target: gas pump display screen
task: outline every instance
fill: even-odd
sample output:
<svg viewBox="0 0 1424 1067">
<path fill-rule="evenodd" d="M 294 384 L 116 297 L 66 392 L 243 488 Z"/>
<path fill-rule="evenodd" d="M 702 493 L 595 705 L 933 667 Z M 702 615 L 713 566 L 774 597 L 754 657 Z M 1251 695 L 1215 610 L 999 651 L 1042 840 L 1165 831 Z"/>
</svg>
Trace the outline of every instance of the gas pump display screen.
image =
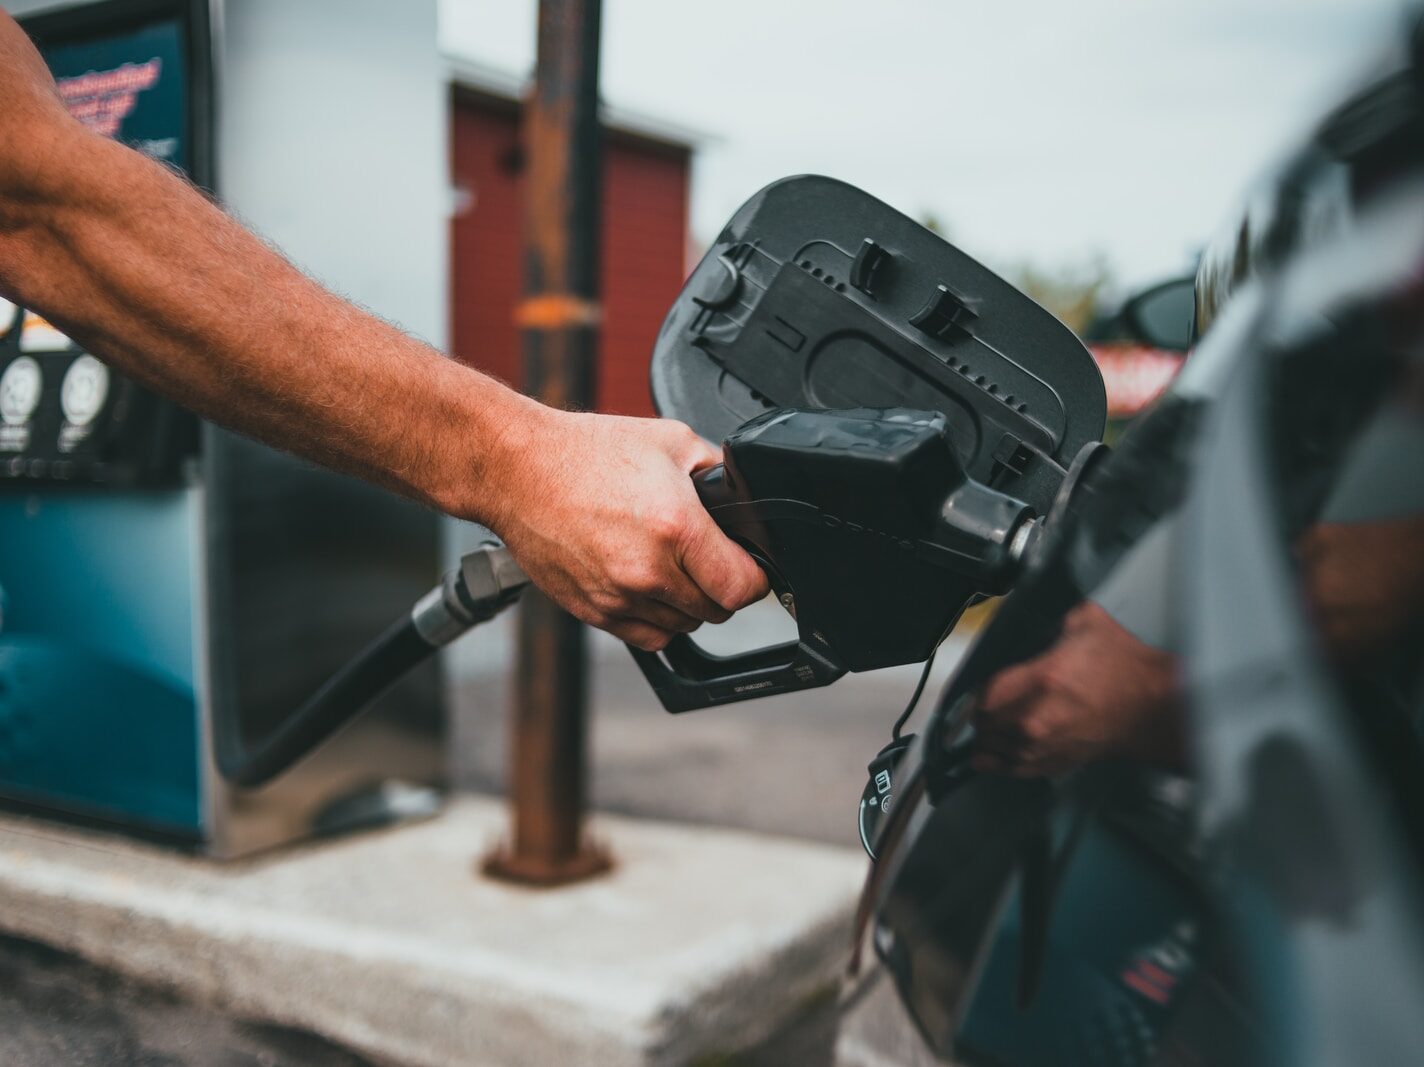
<svg viewBox="0 0 1424 1067">
<path fill-rule="evenodd" d="M 179 22 L 168 19 L 110 37 L 40 48 L 55 79 L 61 96 L 72 115 L 96 132 L 123 142 L 156 159 L 188 171 L 188 91 L 183 28 Z"/>
<path fill-rule="evenodd" d="M 180 482 L 182 461 L 196 449 L 196 418 L 104 366 L 37 313 L 0 302 L 0 390 L 7 398 L 0 411 L 0 485 L 62 484 L 171 486 Z M 202 185 L 210 184 L 208 107 L 211 95 L 206 4 L 192 0 L 109 0 L 20 20 L 42 55 L 71 114 L 98 135 L 111 138 L 189 175 Z"/>
</svg>

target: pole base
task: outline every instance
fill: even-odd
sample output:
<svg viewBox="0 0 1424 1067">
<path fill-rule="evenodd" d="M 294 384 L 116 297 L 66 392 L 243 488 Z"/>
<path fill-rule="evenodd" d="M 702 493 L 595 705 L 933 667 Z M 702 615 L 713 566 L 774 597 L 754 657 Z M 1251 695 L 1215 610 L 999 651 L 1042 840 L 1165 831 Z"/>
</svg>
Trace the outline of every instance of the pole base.
<svg viewBox="0 0 1424 1067">
<path fill-rule="evenodd" d="M 507 845 L 502 846 L 479 862 L 479 870 L 485 876 L 498 881 L 531 887 L 550 888 L 573 884 L 597 877 L 611 870 L 614 862 L 608 851 L 598 845 L 585 843 L 577 853 L 571 856 L 555 859 L 542 856 L 523 856 L 516 853 Z"/>
</svg>

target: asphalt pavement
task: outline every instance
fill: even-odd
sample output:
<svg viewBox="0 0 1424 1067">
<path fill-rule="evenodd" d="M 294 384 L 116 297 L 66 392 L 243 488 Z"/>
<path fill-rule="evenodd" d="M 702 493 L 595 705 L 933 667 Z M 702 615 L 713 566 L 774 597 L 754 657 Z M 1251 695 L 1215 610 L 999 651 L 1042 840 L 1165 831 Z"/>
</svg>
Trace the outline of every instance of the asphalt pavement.
<svg viewBox="0 0 1424 1067">
<path fill-rule="evenodd" d="M 675 715 L 663 711 L 627 650 L 612 639 L 599 633 L 592 638 L 591 702 L 592 808 L 621 814 L 731 827 L 860 848 L 856 818 L 868 762 L 890 738 L 892 725 L 914 690 L 922 668 L 912 665 L 845 677 L 828 687 Z M 503 793 L 507 781 L 509 708 L 513 700 L 507 672 L 479 669 L 455 688 L 453 754 L 457 784 L 477 792 Z M 723 655 L 795 635 L 779 606 L 763 601 L 722 627 L 706 627 L 699 635 L 709 650 Z M 942 646 L 918 713 L 907 728 L 912 731 L 964 649 L 967 638 L 957 632 Z M 506 633 L 472 637 L 471 645 L 494 661 L 508 663 Z"/>
</svg>

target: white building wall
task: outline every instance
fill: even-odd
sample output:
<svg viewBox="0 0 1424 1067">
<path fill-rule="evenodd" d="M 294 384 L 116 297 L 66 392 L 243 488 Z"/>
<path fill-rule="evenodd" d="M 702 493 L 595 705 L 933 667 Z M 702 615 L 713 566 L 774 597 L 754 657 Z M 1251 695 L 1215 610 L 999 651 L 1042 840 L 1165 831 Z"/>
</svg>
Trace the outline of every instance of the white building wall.
<svg viewBox="0 0 1424 1067">
<path fill-rule="evenodd" d="M 324 284 L 441 348 L 448 331 L 448 79 L 438 51 L 436 0 L 229 0 L 220 5 L 218 71 L 218 190 L 225 203 L 241 219 Z M 0 6 L 17 15 L 72 6 L 51 0 L 0 0 Z"/>
<path fill-rule="evenodd" d="M 448 241 L 447 86 L 438 51 L 435 2 L 424 0 L 228 0 L 223 17 L 219 104 L 218 187 L 231 210 L 326 285 L 439 347 L 445 347 L 448 328 Z"/>
</svg>

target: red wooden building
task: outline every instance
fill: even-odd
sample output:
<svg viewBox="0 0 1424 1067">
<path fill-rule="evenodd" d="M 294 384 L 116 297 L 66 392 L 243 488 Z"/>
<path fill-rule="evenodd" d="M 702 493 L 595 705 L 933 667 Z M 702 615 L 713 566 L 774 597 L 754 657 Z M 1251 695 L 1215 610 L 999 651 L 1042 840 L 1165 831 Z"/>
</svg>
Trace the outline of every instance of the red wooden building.
<svg viewBox="0 0 1424 1067">
<path fill-rule="evenodd" d="M 653 415 L 648 386 L 648 366 L 652 345 L 663 318 L 681 286 L 687 268 L 688 204 L 692 138 L 682 133 L 610 117 L 606 123 L 601 279 L 603 314 L 597 383 L 597 407 L 602 411 L 638 415 Z M 481 77 L 457 73 L 452 87 L 451 160 L 457 205 L 452 224 L 451 290 L 452 350 L 459 359 L 517 386 L 521 380 L 522 355 L 513 316 L 520 297 L 523 273 L 521 250 L 523 153 L 520 145 L 518 93 Z"/>
</svg>

